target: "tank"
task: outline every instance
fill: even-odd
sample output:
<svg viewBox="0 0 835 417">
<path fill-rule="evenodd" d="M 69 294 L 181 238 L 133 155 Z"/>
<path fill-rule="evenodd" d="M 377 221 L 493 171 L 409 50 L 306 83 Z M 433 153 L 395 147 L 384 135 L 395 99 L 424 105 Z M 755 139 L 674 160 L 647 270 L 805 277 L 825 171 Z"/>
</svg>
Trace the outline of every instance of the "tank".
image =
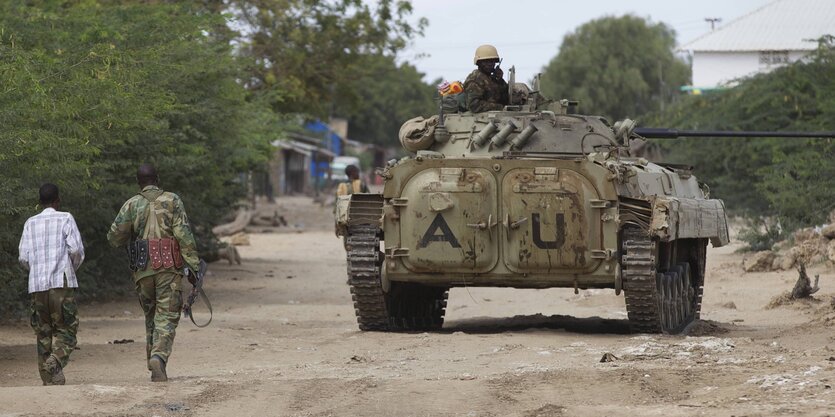
<svg viewBox="0 0 835 417">
<path fill-rule="evenodd" d="M 733 136 L 833 137 L 832 132 L 802 133 L 768 132 L 711 132 L 640 128 L 630 119 L 610 124 L 603 117 L 575 114 L 576 103 L 566 100 L 551 102 L 539 97 L 535 80 L 533 88 L 511 82 L 511 103 L 502 110 L 482 113 L 457 112 L 410 120 L 401 131 L 401 142 L 411 155 L 389 163 L 377 172 L 385 179 L 382 192 L 338 197 L 336 211 L 337 235 L 344 237 L 347 259 L 348 281 L 360 330 L 388 331 L 432 330 L 442 327 L 450 287 L 571 288 L 575 289 L 607 288 L 624 297 L 629 324 L 635 332 L 678 334 L 699 318 L 705 281 L 706 248 L 709 243 L 718 248 L 729 242 L 725 204 L 711 197 L 708 186 L 698 181 L 691 166 L 651 162 L 632 153 L 642 138 L 710 137 Z"/>
</svg>

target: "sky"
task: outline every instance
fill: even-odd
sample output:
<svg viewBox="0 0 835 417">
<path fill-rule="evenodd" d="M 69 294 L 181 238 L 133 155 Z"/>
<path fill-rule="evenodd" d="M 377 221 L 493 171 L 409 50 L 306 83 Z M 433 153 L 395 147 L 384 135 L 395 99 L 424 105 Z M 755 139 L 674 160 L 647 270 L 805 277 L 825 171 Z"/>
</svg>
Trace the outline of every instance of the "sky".
<svg viewBox="0 0 835 417">
<path fill-rule="evenodd" d="M 590 20 L 606 16 L 619 16 L 630 14 L 666 24 L 676 30 L 678 45 L 685 44 L 710 31 L 710 25 L 704 18 L 721 18 L 717 28 L 753 11 L 775 0 L 523 0 L 410 0 L 414 8 L 412 18 L 426 17 L 430 22 L 422 37 L 417 37 L 409 48 L 401 53 L 401 59 L 411 63 L 424 73 L 424 81 L 431 82 L 438 78 L 463 81 L 474 68 L 472 60 L 476 46 L 487 43 L 496 46 L 503 60 L 502 67 L 506 72 L 513 64 L 517 71 L 517 80 L 524 81 L 532 79 L 557 53 L 564 36 Z"/>
</svg>

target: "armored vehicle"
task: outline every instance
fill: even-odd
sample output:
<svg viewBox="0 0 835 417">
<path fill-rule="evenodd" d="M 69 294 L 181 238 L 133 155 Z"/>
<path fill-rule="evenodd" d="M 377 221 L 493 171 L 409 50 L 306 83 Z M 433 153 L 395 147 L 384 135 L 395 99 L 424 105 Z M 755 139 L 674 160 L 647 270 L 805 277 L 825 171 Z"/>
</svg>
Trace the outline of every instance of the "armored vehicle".
<svg viewBox="0 0 835 417">
<path fill-rule="evenodd" d="M 523 84 L 511 83 L 511 104 L 498 111 L 481 113 L 459 112 L 409 121 L 401 131 L 401 142 L 412 156 L 390 161 L 379 173 L 386 180 L 381 194 L 354 194 L 338 198 L 336 216 L 337 234 L 345 238 L 350 288 L 360 329 L 390 331 L 436 329 L 442 326 L 449 287 L 476 286 L 528 288 L 610 288 L 624 296 L 629 323 L 636 332 L 680 333 L 700 315 L 705 276 L 706 245 L 723 246 L 730 240 L 723 201 L 710 198 L 708 187 L 698 181 L 691 166 L 656 163 L 631 155 L 630 150 L 641 137 L 717 136 L 721 133 L 638 128 L 629 119 L 610 125 L 603 117 L 573 114 L 574 102 L 548 102 Z M 776 136 L 767 132 L 723 132 L 724 136 Z"/>
</svg>

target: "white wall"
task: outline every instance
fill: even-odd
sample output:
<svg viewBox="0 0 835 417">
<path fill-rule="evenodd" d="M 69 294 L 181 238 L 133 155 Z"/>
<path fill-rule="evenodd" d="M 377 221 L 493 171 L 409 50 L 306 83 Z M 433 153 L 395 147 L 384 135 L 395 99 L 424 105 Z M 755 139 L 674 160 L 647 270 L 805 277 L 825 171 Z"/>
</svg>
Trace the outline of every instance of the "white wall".
<svg viewBox="0 0 835 417">
<path fill-rule="evenodd" d="M 735 79 L 751 75 L 760 72 L 767 72 L 780 66 L 780 64 L 760 64 L 760 51 L 750 52 L 746 51 L 734 52 L 708 52 L 694 51 L 693 56 L 693 86 L 699 88 L 708 88 L 723 85 Z M 789 60 L 793 62 L 805 56 L 808 52 L 802 51 L 789 51 Z"/>
</svg>

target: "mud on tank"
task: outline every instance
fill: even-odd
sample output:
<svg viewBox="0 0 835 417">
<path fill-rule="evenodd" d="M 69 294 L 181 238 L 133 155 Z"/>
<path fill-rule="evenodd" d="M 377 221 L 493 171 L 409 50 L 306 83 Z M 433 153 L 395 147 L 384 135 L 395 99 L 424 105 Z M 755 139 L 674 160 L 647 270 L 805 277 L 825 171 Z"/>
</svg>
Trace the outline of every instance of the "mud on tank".
<svg viewBox="0 0 835 417">
<path fill-rule="evenodd" d="M 643 137 L 708 136 L 702 132 L 684 132 L 662 129 L 640 129 L 629 119 L 611 125 L 601 117 L 570 113 L 575 104 L 566 100 L 550 102 L 523 84 L 510 82 L 512 102 L 501 111 L 478 113 L 463 112 L 409 120 L 400 131 L 401 143 L 413 156 L 391 161 L 379 172 L 385 180 L 383 194 L 356 194 L 338 197 L 336 218 L 337 234 L 345 238 L 350 288 L 359 326 L 362 330 L 402 331 L 436 329 L 442 327 L 449 287 L 461 286 L 532 288 L 610 288 L 624 296 L 630 326 L 637 332 L 678 334 L 699 317 L 704 286 L 707 243 L 723 247 L 729 240 L 724 202 L 710 198 L 708 188 L 696 179 L 690 166 L 655 163 L 632 155 L 631 149 Z M 773 132 L 725 132 L 725 136 L 774 136 Z"/>
</svg>

